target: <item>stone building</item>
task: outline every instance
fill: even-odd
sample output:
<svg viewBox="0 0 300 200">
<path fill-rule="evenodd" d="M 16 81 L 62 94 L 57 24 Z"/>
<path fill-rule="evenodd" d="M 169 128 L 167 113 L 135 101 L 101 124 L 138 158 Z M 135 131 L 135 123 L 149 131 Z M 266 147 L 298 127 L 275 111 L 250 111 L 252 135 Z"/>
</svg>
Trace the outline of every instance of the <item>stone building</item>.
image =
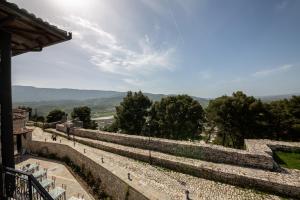
<svg viewBox="0 0 300 200">
<path fill-rule="evenodd" d="M 26 123 L 28 122 L 29 118 L 29 114 L 26 110 L 20 109 L 13 109 L 13 128 L 14 146 L 14 151 L 15 155 L 17 154 L 21 154 L 23 153 L 24 145 L 26 138 L 31 137 L 31 134 L 32 130 L 27 128 L 26 127 Z"/>
</svg>

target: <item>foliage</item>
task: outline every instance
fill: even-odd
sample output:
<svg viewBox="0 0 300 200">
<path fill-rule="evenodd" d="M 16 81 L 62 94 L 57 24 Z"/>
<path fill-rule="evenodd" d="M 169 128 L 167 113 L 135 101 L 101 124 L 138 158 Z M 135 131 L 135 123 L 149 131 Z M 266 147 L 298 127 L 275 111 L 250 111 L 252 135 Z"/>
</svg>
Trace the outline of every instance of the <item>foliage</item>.
<svg viewBox="0 0 300 200">
<path fill-rule="evenodd" d="M 216 143 L 231 147 L 239 148 L 243 147 L 244 138 L 266 138 L 284 140 L 300 140 L 299 127 L 299 114 L 300 102 L 299 97 L 293 97 L 289 100 L 280 100 L 267 103 L 263 103 L 259 100 L 251 96 L 250 97 L 241 92 L 237 92 L 230 96 L 223 96 L 210 101 L 209 105 L 206 110 L 207 112 L 207 118 L 211 126 L 212 125 L 216 125 L 219 129 L 217 138 L 215 142 Z"/>
<path fill-rule="evenodd" d="M 243 145 L 244 138 L 255 138 L 260 136 L 261 131 L 266 125 L 263 120 L 266 114 L 264 108 L 263 103 L 251 96 L 250 97 L 246 96 L 243 92 L 238 91 L 231 96 L 223 96 L 210 101 L 209 105 L 207 109 L 207 118 L 212 124 L 216 124 L 219 129 L 217 142 L 225 146 L 241 148 Z"/>
<path fill-rule="evenodd" d="M 118 132 L 118 125 L 115 120 L 111 125 L 107 125 L 100 129 L 103 131 L 112 132 Z"/>
<path fill-rule="evenodd" d="M 272 133 L 272 138 L 284 140 L 300 140 L 300 96 L 293 96 L 291 99 L 287 100 L 288 99 L 271 102 L 270 104 L 266 104 L 267 109 L 270 113 L 270 122 Z"/>
<path fill-rule="evenodd" d="M 96 122 L 91 120 L 91 109 L 89 107 L 85 106 L 81 107 L 75 107 L 72 112 L 71 115 L 72 118 L 74 119 L 78 118 L 79 120 L 83 122 L 83 128 L 91 129 L 95 129 L 97 128 L 97 124 Z"/>
<path fill-rule="evenodd" d="M 46 118 L 48 123 L 55 122 L 62 120 L 63 117 L 66 116 L 66 113 L 58 109 L 57 109 L 50 111 Z"/>
<path fill-rule="evenodd" d="M 186 138 L 194 139 L 198 136 L 203 127 L 204 117 L 204 112 L 199 102 L 195 100 L 191 97 L 187 95 L 180 95 L 176 96 L 169 96 L 161 99 L 161 101 L 156 102 L 153 104 L 149 113 L 149 117 L 147 125 L 145 128 L 144 132 L 149 132 L 152 136 L 168 138 L 177 139 L 188 139 Z"/>
<path fill-rule="evenodd" d="M 45 122 L 45 120 L 44 116 L 36 116 L 36 120 L 34 121 L 41 122 Z"/>
<path fill-rule="evenodd" d="M 123 132 L 129 134 L 141 134 L 143 128 L 145 123 L 148 111 L 151 105 L 151 102 L 148 97 L 144 95 L 141 91 L 132 93 L 134 92 L 129 91 L 126 96 L 120 104 L 120 105 L 116 107 L 115 123 L 113 124 L 111 129 L 117 129 L 116 127 L 122 131 Z"/>
</svg>

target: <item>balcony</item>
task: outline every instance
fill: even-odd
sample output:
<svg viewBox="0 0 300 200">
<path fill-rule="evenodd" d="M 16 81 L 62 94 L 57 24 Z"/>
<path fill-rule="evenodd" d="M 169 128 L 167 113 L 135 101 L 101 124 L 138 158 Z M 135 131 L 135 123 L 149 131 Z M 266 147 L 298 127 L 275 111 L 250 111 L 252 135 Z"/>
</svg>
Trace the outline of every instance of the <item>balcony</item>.
<svg viewBox="0 0 300 200">
<path fill-rule="evenodd" d="M 6 168 L 3 169 L 2 174 L 2 179 L 4 184 L 3 199 L 7 199 L 28 200 L 54 200 L 47 191 L 35 177 L 30 173 L 6 167 Z"/>
</svg>

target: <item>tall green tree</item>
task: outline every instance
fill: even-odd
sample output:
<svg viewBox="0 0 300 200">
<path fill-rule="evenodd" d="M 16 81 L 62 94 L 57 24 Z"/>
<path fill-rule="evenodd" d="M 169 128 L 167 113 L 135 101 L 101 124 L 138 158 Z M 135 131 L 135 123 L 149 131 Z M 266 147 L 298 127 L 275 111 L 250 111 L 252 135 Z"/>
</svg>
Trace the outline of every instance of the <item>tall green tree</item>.
<svg viewBox="0 0 300 200">
<path fill-rule="evenodd" d="M 293 96 L 291 99 L 287 100 L 288 99 L 274 101 L 269 103 L 266 103 L 265 105 L 269 113 L 270 117 L 268 118 L 271 132 L 270 138 L 272 139 L 289 140 L 300 140 L 300 96 Z"/>
<path fill-rule="evenodd" d="M 209 105 L 207 109 L 207 114 L 208 120 L 212 123 L 216 124 L 219 129 L 217 141 L 218 142 L 225 146 L 240 148 L 243 146 L 245 138 L 250 138 L 263 137 L 260 135 L 265 128 L 266 127 L 265 118 L 267 114 L 263 104 L 260 100 L 255 99 L 254 97 L 245 95 L 243 92 L 238 91 L 231 96 L 223 96 L 210 101 Z"/>
<path fill-rule="evenodd" d="M 66 114 L 66 113 L 61 110 L 57 109 L 53 109 L 55 110 L 50 111 L 46 118 L 46 119 L 48 123 L 55 122 L 62 120 L 63 118 Z"/>
<path fill-rule="evenodd" d="M 94 120 L 93 122 L 91 119 L 91 109 L 89 107 L 85 106 L 81 107 L 75 107 L 72 112 L 71 115 L 72 118 L 74 119 L 78 118 L 79 120 L 83 122 L 83 128 L 92 129 L 96 129 L 97 127 L 97 125 Z"/>
<path fill-rule="evenodd" d="M 120 105 L 116 107 L 115 123 L 113 125 L 114 127 L 118 127 L 122 132 L 129 134 L 141 134 L 143 128 L 145 123 L 148 112 L 148 110 L 151 106 L 151 102 L 148 97 L 144 95 L 141 91 L 132 93 L 134 92 L 129 91 L 126 96 L 120 104 Z"/>
<path fill-rule="evenodd" d="M 177 96 L 170 96 L 163 98 L 159 102 L 155 102 L 151 108 L 149 116 L 149 121 L 147 125 L 148 126 L 147 131 L 154 136 L 175 139 L 185 139 L 189 138 L 192 139 L 196 138 L 199 134 L 203 127 L 204 117 L 204 111 L 198 101 L 194 100 L 194 99 L 187 95 L 179 95 Z"/>
</svg>

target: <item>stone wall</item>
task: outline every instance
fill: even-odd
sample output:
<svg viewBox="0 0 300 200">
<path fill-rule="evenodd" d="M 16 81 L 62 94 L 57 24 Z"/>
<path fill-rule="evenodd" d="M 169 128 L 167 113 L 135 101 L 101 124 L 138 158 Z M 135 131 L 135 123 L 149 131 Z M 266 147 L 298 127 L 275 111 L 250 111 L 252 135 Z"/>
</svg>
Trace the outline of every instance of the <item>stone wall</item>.
<svg viewBox="0 0 300 200">
<path fill-rule="evenodd" d="M 235 172 L 220 170 L 216 168 L 204 165 L 199 166 L 198 164 L 188 163 L 181 160 L 176 160 L 169 158 L 163 158 L 152 155 L 152 164 L 195 176 L 239 186 L 255 188 L 261 191 L 268 191 L 272 193 L 293 197 L 300 198 L 300 189 L 299 184 L 295 184 L 290 181 L 278 181 L 277 178 L 272 179 L 272 178 L 261 177 L 260 175 L 256 176 Z M 73 148 L 67 145 L 55 143 L 42 142 L 38 141 L 33 141 L 30 146 L 30 148 L 33 153 L 54 154 L 60 158 L 67 156 L 75 163 L 83 168 L 87 169 L 92 173 L 94 177 L 99 178 L 104 187 L 104 191 L 115 199 L 125 199 L 128 190 L 129 199 L 168 199 L 166 198 L 161 198 L 145 194 L 138 189 L 139 185 L 133 185 L 129 182 L 123 179 L 118 175 L 121 170 L 112 168 L 106 168 Z M 139 154 L 138 159 L 148 161 L 148 156 L 141 157 Z M 274 173 L 274 177 L 279 175 L 279 173 Z M 131 156 L 135 158 L 134 152 Z"/>
<path fill-rule="evenodd" d="M 67 145 L 62 144 L 52 143 L 37 141 L 33 141 L 27 146 L 32 153 L 42 155 L 49 155 L 53 154 L 57 157 L 62 159 L 67 156 L 72 162 L 79 166 L 87 172 L 91 173 L 95 179 L 101 181 L 101 186 L 106 193 L 113 199 L 118 200 L 122 200 L 126 199 L 131 200 L 136 200 L 159 199 L 157 192 L 151 192 L 141 189 L 140 191 L 138 185 L 132 181 L 131 182 L 125 179 L 127 175 L 126 173 L 121 177 L 121 171 L 113 168 L 109 169 L 84 155 L 71 147 Z"/>
<path fill-rule="evenodd" d="M 48 123 L 38 122 L 34 122 L 33 125 L 34 126 L 41 128 L 46 128 L 44 129 L 49 128 L 56 128 L 56 125 L 60 123 L 61 122 L 54 122 Z"/>
<path fill-rule="evenodd" d="M 151 150 L 170 154 L 185 157 L 204 160 L 214 162 L 231 164 L 271 170 L 276 170 L 278 167 L 274 161 L 271 155 L 264 152 L 250 152 L 250 151 L 227 148 L 217 145 L 203 144 L 192 142 L 171 140 L 165 139 L 151 138 L 149 141 L 149 137 L 137 136 L 99 131 L 84 129 L 74 129 L 72 133 L 76 136 L 98 140 L 114 143 L 122 145 L 144 149 L 151 149 Z M 56 130 L 63 131 L 58 124 Z"/>
</svg>

